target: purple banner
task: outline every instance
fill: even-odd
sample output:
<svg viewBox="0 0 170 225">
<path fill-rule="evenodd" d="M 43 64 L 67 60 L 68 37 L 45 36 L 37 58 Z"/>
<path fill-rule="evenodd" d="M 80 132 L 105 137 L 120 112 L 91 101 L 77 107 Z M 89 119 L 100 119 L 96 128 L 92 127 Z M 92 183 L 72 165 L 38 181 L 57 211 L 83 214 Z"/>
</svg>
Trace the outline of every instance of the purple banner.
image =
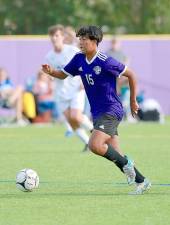
<svg viewBox="0 0 170 225">
<path fill-rule="evenodd" d="M 167 99 L 170 99 L 170 76 L 169 72 L 170 52 L 170 36 L 167 36 L 167 38 L 157 38 L 149 39 L 150 36 L 146 36 L 143 38 L 136 37 L 130 39 L 125 37 L 122 40 L 122 48 L 124 52 L 130 60 L 130 67 L 136 72 L 138 80 L 139 88 L 140 90 L 144 90 L 147 97 L 155 98 L 161 105 L 165 114 L 170 114 L 170 101 Z M 6 68 L 14 84 L 24 84 L 27 78 L 36 74 L 42 63 L 44 63 L 44 57 L 51 47 L 50 43 L 48 38 L 40 37 L 32 36 L 34 37 L 23 37 L 18 38 L 14 37 L 0 37 L 0 67 Z M 105 52 L 109 49 L 110 45 L 110 41 L 107 37 L 100 46 L 100 49 Z"/>
</svg>

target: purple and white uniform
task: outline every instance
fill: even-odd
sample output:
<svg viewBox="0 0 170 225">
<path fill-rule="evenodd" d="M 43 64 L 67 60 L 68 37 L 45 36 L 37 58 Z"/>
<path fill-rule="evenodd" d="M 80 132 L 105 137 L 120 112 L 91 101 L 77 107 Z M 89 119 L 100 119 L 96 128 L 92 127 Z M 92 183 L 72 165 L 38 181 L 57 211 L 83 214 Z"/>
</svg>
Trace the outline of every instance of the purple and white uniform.
<svg viewBox="0 0 170 225">
<path fill-rule="evenodd" d="M 126 66 L 112 58 L 107 56 L 99 51 L 94 56 L 89 62 L 84 53 L 77 53 L 73 58 L 62 70 L 66 75 L 76 76 L 80 75 L 87 95 L 88 97 L 91 108 L 91 112 L 94 120 L 103 114 L 106 114 L 114 116 L 119 120 L 121 120 L 123 116 L 123 108 L 119 97 L 116 90 L 116 79 L 122 75 L 126 69 Z"/>
</svg>

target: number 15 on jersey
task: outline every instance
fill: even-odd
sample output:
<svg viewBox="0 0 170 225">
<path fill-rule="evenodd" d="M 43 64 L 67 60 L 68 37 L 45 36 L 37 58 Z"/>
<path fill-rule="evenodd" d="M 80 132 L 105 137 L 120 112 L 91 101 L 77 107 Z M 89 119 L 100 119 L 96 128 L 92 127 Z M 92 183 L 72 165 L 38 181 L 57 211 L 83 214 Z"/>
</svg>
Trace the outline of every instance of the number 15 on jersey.
<svg viewBox="0 0 170 225">
<path fill-rule="evenodd" d="M 86 79 L 89 85 L 94 85 L 94 81 L 92 77 L 92 74 L 86 74 L 85 77 L 86 75 Z"/>
</svg>

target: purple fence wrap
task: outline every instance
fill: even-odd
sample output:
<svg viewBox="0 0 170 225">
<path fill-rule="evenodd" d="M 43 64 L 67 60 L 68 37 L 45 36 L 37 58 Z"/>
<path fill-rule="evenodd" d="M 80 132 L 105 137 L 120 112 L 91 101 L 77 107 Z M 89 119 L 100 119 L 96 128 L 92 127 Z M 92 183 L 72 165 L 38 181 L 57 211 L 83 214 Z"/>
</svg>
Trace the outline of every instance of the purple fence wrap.
<svg viewBox="0 0 170 225">
<path fill-rule="evenodd" d="M 161 105 L 165 114 L 170 114 L 170 74 L 169 70 L 170 58 L 170 36 L 134 36 L 130 38 L 127 36 L 121 37 L 122 41 L 122 48 L 124 52 L 130 60 L 130 67 L 136 72 L 138 79 L 139 89 L 144 90 L 147 97 L 151 97 L 157 99 Z M 51 47 L 51 45 L 47 37 L 26 36 L 18 37 L 4 37 L 0 37 L 0 67 L 6 68 L 14 84 L 24 84 L 27 78 L 36 74 L 42 63 L 44 63 L 44 57 Z M 106 37 L 99 47 L 103 52 L 107 51 L 110 46 L 110 39 Z"/>
</svg>

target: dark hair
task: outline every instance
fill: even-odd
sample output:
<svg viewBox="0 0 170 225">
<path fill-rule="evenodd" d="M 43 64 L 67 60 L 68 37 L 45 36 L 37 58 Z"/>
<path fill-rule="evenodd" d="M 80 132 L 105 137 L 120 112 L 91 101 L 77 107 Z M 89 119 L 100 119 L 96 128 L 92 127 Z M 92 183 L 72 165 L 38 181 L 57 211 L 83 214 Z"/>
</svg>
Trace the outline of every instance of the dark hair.
<svg viewBox="0 0 170 225">
<path fill-rule="evenodd" d="M 48 29 L 48 33 L 51 37 L 52 36 L 57 32 L 55 31 L 59 31 L 57 30 L 61 31 L 61 32 L 64 36 L 64 26 L 60 24 L 58 24 L 56 25 L 50 26 Z"/>
<path fill-rule="evenodd" d="M 83 36 L 87 37 L 91 40 L 96 40 L 97 44 L 97 45 L 101 42 L 103 37 L 103 33 L 100 27 L 94 26 L 83 26 L 79 28 L 76 32 L 76 37 L 82 37 L 80 36 L 84 37 Z"/>
</svg>

